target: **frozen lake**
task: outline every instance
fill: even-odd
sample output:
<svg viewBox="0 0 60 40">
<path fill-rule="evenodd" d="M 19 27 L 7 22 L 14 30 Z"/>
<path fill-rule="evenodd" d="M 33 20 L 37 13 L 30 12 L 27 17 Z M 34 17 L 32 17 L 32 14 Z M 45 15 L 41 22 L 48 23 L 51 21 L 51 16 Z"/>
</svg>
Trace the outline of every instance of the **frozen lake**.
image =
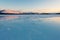
<svg viewBox="0 0 60 40">
<path fill-rule="evenodd" d="M 3 16 L 5 15 L 0 15 L 0 40 L 60 40 L 60 15 L 13 15 L 11 16 L 12 15 L 7 15 Z"/>
</svg>

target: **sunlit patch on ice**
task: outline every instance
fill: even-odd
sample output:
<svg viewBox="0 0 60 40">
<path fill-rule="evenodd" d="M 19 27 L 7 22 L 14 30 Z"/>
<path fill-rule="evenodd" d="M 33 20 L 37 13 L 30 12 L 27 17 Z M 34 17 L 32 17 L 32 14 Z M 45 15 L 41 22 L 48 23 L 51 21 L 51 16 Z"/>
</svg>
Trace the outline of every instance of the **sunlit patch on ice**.
<svg viewBox="0 0 60 40">
<path fill-rule="evenodd" d="M 7 28 L 7 30 L 11 30 L 11 28 Z"/>
</svg>

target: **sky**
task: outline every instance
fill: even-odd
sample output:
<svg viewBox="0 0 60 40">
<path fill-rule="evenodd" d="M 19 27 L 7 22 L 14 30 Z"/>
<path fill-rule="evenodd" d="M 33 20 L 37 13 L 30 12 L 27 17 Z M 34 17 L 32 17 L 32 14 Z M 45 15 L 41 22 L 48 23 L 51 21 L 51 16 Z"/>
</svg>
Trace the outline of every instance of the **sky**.
<svg viewBox="0 0 60 40">
<path fill-rule="evenodd" d="M 0 0 L 0 9 L 9 9 L 18 10 L 26 12 L 60 12 L 60 0 Z"/>
</svg>

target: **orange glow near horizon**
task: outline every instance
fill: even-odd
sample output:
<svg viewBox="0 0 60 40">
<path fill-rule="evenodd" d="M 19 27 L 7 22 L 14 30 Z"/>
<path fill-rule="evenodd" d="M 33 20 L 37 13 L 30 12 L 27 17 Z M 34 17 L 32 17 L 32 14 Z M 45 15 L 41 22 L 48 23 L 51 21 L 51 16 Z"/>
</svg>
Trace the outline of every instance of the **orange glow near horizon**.
<svg viewBox="0 0 60 40">
<path fill-rule="evenodd" d="M 37 10 L 33 9 L 32 12 L 36 12 L 43 13 L 49 13 L 60 12 L 60 9 L 35 9 Z"/>
<path fill-rule="evenodd" d="M 37 8 L 33 9 L 25 9 L 21 10 L 19 9 L 18 11 L 13 9 L 14 10 L 10 9 L 4 9 L 8 11 L 5 12 L 12 13 L 19 13 L 28 12 L 32 12 L 43 13 L 55 13 L 60 12 L 60 8 L 50 8 L 40 9 L 42 8 L 38 9 L 40 8 Z M 1 8 L 1 10 L 2 10 L 2 9 Z"/>
</svg>

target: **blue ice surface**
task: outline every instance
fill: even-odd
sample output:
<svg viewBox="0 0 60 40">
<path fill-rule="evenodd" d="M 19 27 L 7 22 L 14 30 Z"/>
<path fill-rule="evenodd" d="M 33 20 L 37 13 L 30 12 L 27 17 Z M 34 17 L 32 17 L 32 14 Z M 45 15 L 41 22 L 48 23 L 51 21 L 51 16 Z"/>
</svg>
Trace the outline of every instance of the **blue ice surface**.
<svg viewBox="0 0 60 40">
<path fill-rule="evenodd" d="M 2 15 L 2 17 L 0 14 L 0 40 L 60 40 L 60 23 L 59 18 L 60 20 L 60 15 L 11 15 L 13 16 L 9 15 L 4 15 L 6 16 Z M 56 19 L 55 20 L 55 18 L 56 18 Z"/>
</svg>

